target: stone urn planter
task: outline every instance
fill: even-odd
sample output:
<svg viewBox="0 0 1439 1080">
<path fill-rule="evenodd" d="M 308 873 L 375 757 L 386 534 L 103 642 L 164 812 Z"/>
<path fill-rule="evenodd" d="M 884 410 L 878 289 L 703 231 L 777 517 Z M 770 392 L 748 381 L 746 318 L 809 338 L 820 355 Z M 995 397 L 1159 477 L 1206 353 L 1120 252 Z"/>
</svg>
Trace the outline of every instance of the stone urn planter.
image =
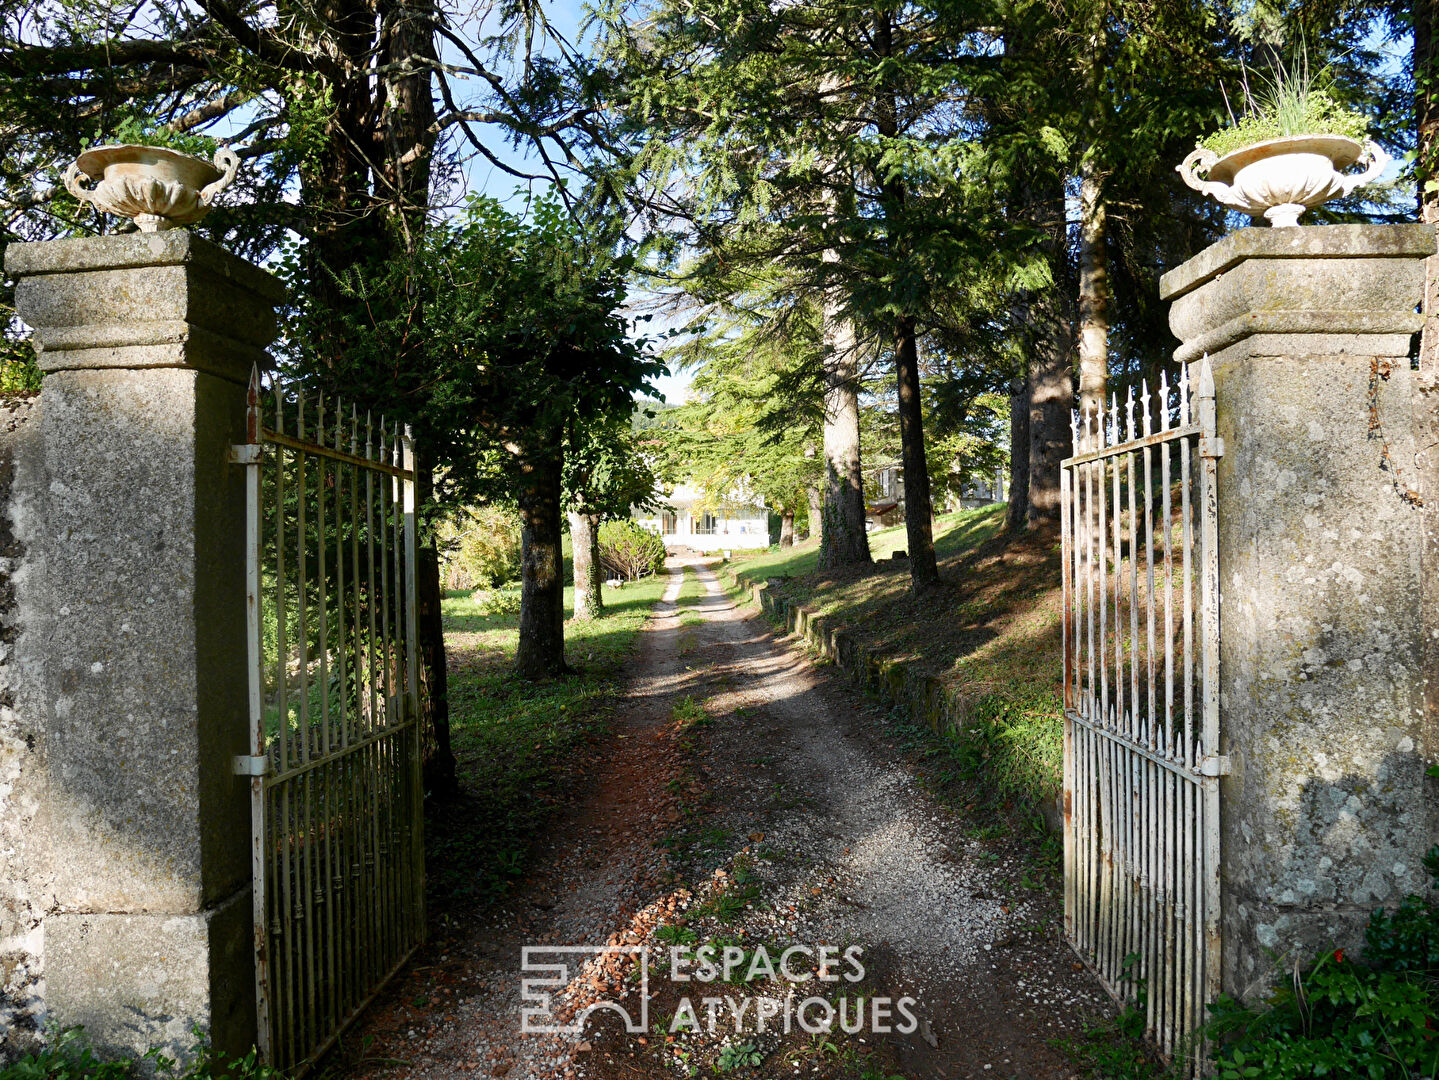
<svg viewBox="0 0 1439 1080">
<path fill-rule="evenodd" d="M 213 165 L 202 158 L 160 147 L 134 145 L 100 146 L 83 152 L 67 170 L 64 180 L 66 189 L 80 202 L 89 202 L 106 213 L 133 219 L 141 232 L 158 232 L 194 223 L 208 213 L 215 197 L 233 182 L 240 162 L 233 150 L 223 146 L 216 152 Z M 88 177 L 95 185 L 88 188 L 83 185 L 82 177 Z"/>
<path fill-rule="evenodd" d="M 1392 158 L 1369 139 L 1362 142 L 1345 136 L 1317 134 L 1273 138 L 1236 149 L 1222 156 L 1202 147 L 1189 154 L 1177 168 L 1187 185 L 1224 205 L 1257 218 L 1262 215 L 1275 227 L 1297 226 L 1299 217 L 1307 209 L 1347 194 L 1379 177 Z M 1368 165 L 1361 173 L 1347 174 L 1341 171 L 1359 162 Z"/>
</svg>

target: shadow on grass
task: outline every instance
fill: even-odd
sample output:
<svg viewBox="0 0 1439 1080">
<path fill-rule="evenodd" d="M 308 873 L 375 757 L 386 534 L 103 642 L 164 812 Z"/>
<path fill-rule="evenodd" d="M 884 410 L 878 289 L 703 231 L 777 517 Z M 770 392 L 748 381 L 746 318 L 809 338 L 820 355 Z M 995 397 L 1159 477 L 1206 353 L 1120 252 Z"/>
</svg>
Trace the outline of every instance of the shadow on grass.
<svg viewBox="0 0 1439 1080">
<path fill-rule="evenodd" d="M 568 677 L 538 681 L 520 680 L 510 672 L 519 615 L 480 615 L 467 612 L 465 598 L 446 598 L 446 633 L 488 635 L 478 641 L 450 642 L 451 735 L 462 793 L 454 799 L 428 807 L 426 841 L 431 907 L 441 919 L 457 906 L 486 903 L 504 895 L 526 868 L 529 855 L 555 810 L 592 764 L 593 745 L 604 733 L 618 695 L 624 667 L 653 606 L 663 592 L 667 579 L 662 575 L 607 592 L 607 614 L 599 619 L 566 623 L 567 657 L 576 670 Z"/>
</svg>

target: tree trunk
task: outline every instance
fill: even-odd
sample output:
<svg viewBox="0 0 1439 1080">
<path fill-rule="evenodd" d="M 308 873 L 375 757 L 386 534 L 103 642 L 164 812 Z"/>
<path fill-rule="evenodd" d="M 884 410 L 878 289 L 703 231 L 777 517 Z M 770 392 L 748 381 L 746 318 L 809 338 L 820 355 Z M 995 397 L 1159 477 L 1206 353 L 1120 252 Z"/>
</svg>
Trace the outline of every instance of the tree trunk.
<svg viewBox="0 0 1439 1080">
<path fill-rule="evenodd" d="M 417 635 L 427 683 L 429 715 L 433 745 L 431 753 L 424 762 L 424 785 L 429 793 L 446 798 L 457 794 L 456 764 L 451 745 L 449 699 L 442 608 L 443 595 L 437 549 L 432 542 L 418 548 L 416 569 L 417 617 Z"/>
<path fill-rule="evenodd" d="M 1079 404 L 1081 415 L 1101 409 L 1107 388 L 1109 309 L 1110 302 L 1107 269 L 1107 206 L 1104 200 L 1105 171 L 1099 155 L 1107 140 L 1107 107 L 1105 95 L 1107 0 L 1090 0 L 1087 35 L 1088 65 L 1086 88 L 1088 111 L 1085 122 L 1088 145 L 1080 163 L 1079 291 L 1078 296 Z"/>
<path fill-rule="evenodd" d="M 794 547 L 794 525 L 795 513 L 793 509 L 787 508 L 781 508 L 780 512 L 781 520 L 779 539 L 779 547 L 784 548 Z"/>
<path fill-rule="evenodd" d="M 573 554 L 574 592 L 574 618 L 579 619 L 597 618 L 603 615 L 602 576 L 599 554 L 598 534 L 600 521 L 598 515 L 575 512 L 570 512 L 569 517 Z"/>
<path fill-rule="evenodd" d="M 1028 516 L 1030 434 L 1029 430 L 1030 408 L 1028 382 L 1027 378 L 1018 379 L 1010 394 L 1010 445 L 1009 496 L 1006 514 L 1006 529 L 1012 533 L 1020 532 L 1027 526 Z"/>
<path fill-rule="evenodd" d="M 857 354 L 852 326 L 833 303 L 826 302 L 825 411 L 823 435 L 826 474 L 818 565 L 821 569 L 867 564 L 871 561 L 865 522 L 860 449 Z"/>
<path fill-rule="evenodd" d="M 908 553 L 912 590 L 917 594 L 939 582 L 933 539 L 932 503 L 923 432 L 920 377 L 915 322 L 914 318 L 901 318 L 896 327 L 895 354 Z"/>
<path fill-rule="evenodd" d="M 1066 224 L 1064 185 L 1058 173 L 1047 169 L 1030 179 L 1025 201 L 1033 222 L 1047 234 L 1042 244 L 1050 264 L 1053 286 L 1025 297 L 1023 324 L 1027 327 L 1030 421 L 1028 524 L 1032 526 L 1058 524 L 1060 513 L 1060 464 L 1072 451 L 1071 412 L 1074 400 L 1073 365 L 1072 289 L 1065 250 Z"/>
<path fill-rule="evenodd" d="M 1107 210 L 1102 189 L 1104 180 L 1091 156 L 1086 156 L 1081 168 L 1080 197 L 1079 332 L 1079 408 L 1082 416 L 1100 412 L 1105 399 L 1108 373 L 1109 289 L 1107 273 Z"/>
<path fill-rule="evenodd" d="M 1051 317 L 1040 327 L 1041 335 L 1032 356 L 1030 368 L 1030 429 L 1028 522 L 1032 526 L 1058 523 L 1060 515 L 1060 464 L 1072 451 L 1071 409 L 1073 398 L 1073 385 L 1068 339 L 1063 320 Z"/>
<path fill-rule="evenodd" d="M 820 487 L 807 488 L 806 493 L 809 513 L 806 540 L 818 536 L 823 510 L 823 497 Z"/>
<path fill-rule="evenodd" d="M 521 607 L 515 669 L 520 677 L 535 678 L 564 674 L 568 670 L 564 660 L 561 483 L 561 462 L 557 459 L 536 457 L 523 461 L 518 495 L 521 516 L 522 574 Z"/>
<path fill-rule="evenodd" d="M 1439 72 L 1436 68 L 1436 33 L 1439 29 L 1439 0 L 1413 0 L 1411 7 L 1413 34 L 1413 64 L 1415 88 L 1416 152 L 1415 168 L 1420 218 L 1424 223 L 1439 223 L 1439 189 L 1429 191 L 1429 185 L 1439 180 Z"/>
</svg>

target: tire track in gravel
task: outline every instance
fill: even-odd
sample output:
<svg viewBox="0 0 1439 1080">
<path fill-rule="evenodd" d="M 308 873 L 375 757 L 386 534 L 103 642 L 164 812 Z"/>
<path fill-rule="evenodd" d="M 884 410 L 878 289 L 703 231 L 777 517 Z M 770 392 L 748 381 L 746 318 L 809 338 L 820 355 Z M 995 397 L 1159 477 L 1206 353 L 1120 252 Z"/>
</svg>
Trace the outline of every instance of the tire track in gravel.
<svg viewBox="0 0 1439 1080">
<path fill-rule="evenodd" d="M 656 926 L 686 922 L 706 933 L 696 903 L 732 879 L 735 853 L 753 863 L 764 891 L 733 929 L 751 941 L 808 944 L 854 942 L 863 946 L 870 994 L 914 997 L 922 1026 L 912 1035 L 861 1036 L 832 1055 L 810 1052 L 801 1033 L 765 1047 L 765 1064 L 750 1077 L 858 1077 L 865 1061 L 909 1079 L 1001 1077 L 1066 1080 L 1074 1073 L 1053 1041 L 1109 1010 L 1107 997 L 1061 942 L 1052 892 L 1026 890 L 1023 856 L 994 851 L 964 836 L 963 821 L 931 800 L 882 737 L 884 712 L 726 597 L 707 562 L 694 563 L 706 588 L 697 625 L 683 626 L 674 602 L 682 579 L 676 572 L 642 639 L 625 696 L 586 788 L 575 792 L 525 881 L 504 903 L 436 928 L 423 955 L 350 1040 L 372 1036 L 360 1062 L 339 1074 L 404 1078 L 480 1075 L 538 1080 L 684 1077 L 693 1062 L 709 1063 L 727 1036 L 637 1039 L 606 1012 L 593 1014 L 582 1035 L 520 1035 L 520 949 L 525 945 L 655 943 Z M 684 888 L 668 880 L 658 841 L 679 830 L 685 778 L 698 775 L 712 810 L 704 824 L 735 839 Z M 621 990 L 614 976 L 591 964 L 558 996 L 581 1005 Z M 695 739 L 680 739 L 670 718 L 673 705 L 686 695 L 703 701 L 712 720 Z M 407 1007 L 419 995 L 442 1006 Z"/>
</svg>

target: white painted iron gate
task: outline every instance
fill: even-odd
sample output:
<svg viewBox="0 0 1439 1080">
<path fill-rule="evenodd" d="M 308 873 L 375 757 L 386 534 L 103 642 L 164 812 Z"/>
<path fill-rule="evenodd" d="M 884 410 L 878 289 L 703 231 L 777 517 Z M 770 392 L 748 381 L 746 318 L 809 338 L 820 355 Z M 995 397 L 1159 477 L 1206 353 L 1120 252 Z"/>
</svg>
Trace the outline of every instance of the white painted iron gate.
<svg viewBox="0 0 1439 1080">
<path fill-rule="evenodd" d="M 1191 1037 L 1219 989 L 1219 777 L 1227 764 L 1218 755 L 1219 582 L 1215 474 L 1222 446 L 1215 436 L 1214 387 L 1207 359 L 1172 391 L 1163 378 L 1154 401 L 1148 388 L 1098 415 L 1073 418 L 1075 454 L 1063 466 L 1065 923 L 1070 942 L 1117 999 L 1143 1003 L 1149 1035 L 1166 1056 L 1184 1054 L 1192 1070 L 1202 1070 L 1201 1049 Z"/>
<path fill-rule="evenodd" d="M 248 624 L 252 747 L 236 769 L 252 778 L 255 937 L 259 1046 L 266 1063 L 296 1072 L 307 1069 L 416 947 L 424 935 L 422 798 L 415 597 L 415 473 L 409 433 L 322 399 L 307 404 L 303 393 L 290 402 L 279 390 L 262 397 L 257 376 L 251 381 L 247 444 L 235 448 L 235 457 L 247 465 Z"/>
</svg>

